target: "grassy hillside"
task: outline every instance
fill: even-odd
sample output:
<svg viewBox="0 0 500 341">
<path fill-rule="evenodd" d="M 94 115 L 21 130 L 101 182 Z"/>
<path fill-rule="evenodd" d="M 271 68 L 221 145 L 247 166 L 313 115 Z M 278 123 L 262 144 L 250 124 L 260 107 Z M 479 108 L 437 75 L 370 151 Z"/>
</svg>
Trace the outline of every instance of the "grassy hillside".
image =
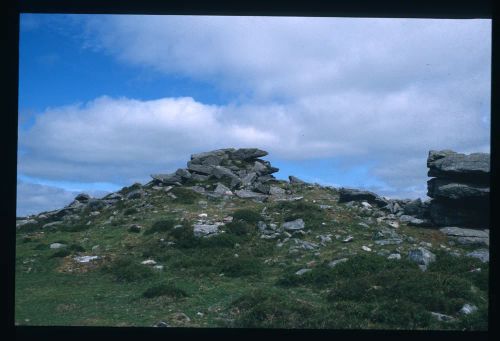
<svg viewBox="0 0 500 341">
<path fill-rule="evenodd" d="M 86 209 L 73 219 L 42 228 L 41 224 L 28 224 L 17 230 L 16 265 L 15 321 L 19 325 L 138 326 L 152 326 L 162 321 L 173 327 L 343 328 L 487 330 L 488 306 L 488 264 L 464 255 L 477 247 L 456 244 L 437 230 L 406 226 L 392 227 L 382 220 L 377 221 L 378 209 L 355 204 L 339 204 L 336 189 L 317 186 L 276 182 L 276 186 L 287 190 L 300 199 L 285 201 L 271 199 L 261 202 L 229 196 L 209 197 L 181 187 L 167 191 L 163 188 L 143 187 L 144 194 L 141 198 L 121 200 L 115 204 L 97 209 Z M 262 233 L 258 227 L 261 221 L 268 225 L 275 224 L 278 231 L 282 223 L 301 218 L 306 226 L 301 232 L 280 231 L 275 235 Z M 407 253 L 421 245 L 437 256 L 423 272 Z M 222 233 L 208 237 L 194 237 L 192 226 L 198 222 L 219 223 Z M 458 313 L 465 303 L 476 306 L 478 310 L 468 315 Z M 76 261 L 77 256 L 99 256 L 86 264 Z M 452 316 L 452 321 L 441 321 L 430 312 Z M 62 248 L 50 249 L 52 243 L 65 244 Z M 141 187 L 122 189 L 124 195 Z M 344 242 L 350 235 L 353 240 Z"/>
</svg>

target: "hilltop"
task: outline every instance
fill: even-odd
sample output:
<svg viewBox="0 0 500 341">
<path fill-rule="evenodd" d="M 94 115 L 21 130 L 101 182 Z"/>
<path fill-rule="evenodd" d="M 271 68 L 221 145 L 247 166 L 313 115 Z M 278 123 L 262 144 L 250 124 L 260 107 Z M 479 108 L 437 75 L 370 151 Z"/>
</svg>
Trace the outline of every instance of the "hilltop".
<svg viewBox="0 0 500 341">
<path fill-rule="evenodd" d="M 97 200 L 82 192 L 67 207 L 20 219 L 17 224 L 16 265 L 16 323 L 30 325 L 76 325 L 230 327 L 443 329 L 487 329 L 488 293 L 489 232 L 483 211 L 485 200 L 489 200 L 489 189 L 485 174 L 490 174 L 483 155 L 462 156 L 451 151 L 430 151 L 428 162 L 430 170 L 429 193 L 433 200 L 391 200 L 367 191 L 310 184 L 290 175 L 288 182 L 274 177 L 278 169 L 262 159 L 268 152 L 255 148 L 228 148 L 192 155 L 186 167 L 169 174 L 154 174 L 147 184 L 136 183 Z M 470 207 L 465 214 L 457 216 L 450 207 Z"/>
</svg>

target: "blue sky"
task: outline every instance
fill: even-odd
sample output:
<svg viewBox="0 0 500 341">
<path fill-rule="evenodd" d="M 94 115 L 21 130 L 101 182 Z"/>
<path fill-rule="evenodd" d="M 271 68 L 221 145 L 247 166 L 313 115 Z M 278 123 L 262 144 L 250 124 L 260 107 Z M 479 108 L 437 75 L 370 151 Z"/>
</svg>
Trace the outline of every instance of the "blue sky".
<svg viewBox="0 0 500 341">
<path fill-rule="evenodd" d="M 441 20 L 321 18 L 59 15 L 23 14 L 21 18 L 19 94 L 18 216 L 57 208 L 69 203 L 76 193 L 83 191 L 99 196 L 135 182 L 147 182 L 151 173 L 168 172 L 184 166 L 192 153 L 227 147 L 257 147 L 269 151 L 268 160 L 281 170 L 276 176 L 284 180 L 290 175 L 327 185 L 365 188 L 390 197 L 425 198 L 426 174 L 425 160 L 429 149 L 452 149 L 462 152 L 489 151 L 491 20 Z"/>
</svg>

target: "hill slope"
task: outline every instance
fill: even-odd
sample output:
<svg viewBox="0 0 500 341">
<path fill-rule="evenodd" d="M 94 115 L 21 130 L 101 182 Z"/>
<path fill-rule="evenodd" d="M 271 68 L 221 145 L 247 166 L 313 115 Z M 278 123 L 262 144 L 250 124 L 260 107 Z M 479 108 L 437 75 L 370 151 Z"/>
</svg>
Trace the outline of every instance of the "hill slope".
<svg viewBox="0 0 500 341">
<path fill-rule="evenodd" d="M 479 230 L 455 229 L 441 230 L 408 225 L 425 225 L 425 217 L 418 218 L 418 203 L 407 201 L 391 201 L 370 193 L 308 184 L 292 177 L 290 182 L 276 180 L 271 174 L 278 170 L 259 159 L 265 152 L 254 149 L 237 150 L 228 149 L 194 155 L 187 168 L 172 174 L 153 175 L 153 181 L 145 185 L 135 184 L 98 200 L 81 194 L 66 208 L 29 217 L 18 224 L 16 251 L 16 323 L 22 325 L 69 325 L 231 327 L 425 329 L 487 329 L 488 293 L 487 232 Z M 413 217 L 403 213 L 416 212 Z"/>
</svg>

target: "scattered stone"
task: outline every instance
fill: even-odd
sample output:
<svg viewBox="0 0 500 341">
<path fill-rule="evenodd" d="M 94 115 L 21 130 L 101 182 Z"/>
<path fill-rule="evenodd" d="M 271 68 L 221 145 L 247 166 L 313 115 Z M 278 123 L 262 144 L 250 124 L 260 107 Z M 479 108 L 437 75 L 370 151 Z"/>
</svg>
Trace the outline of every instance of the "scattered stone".
<svg viewBox="0 0 500 341">
<path fill-rule="evenodd" d="M 459 313 L 464 315 L 468 315 L 473 313 L 478 310 L 478 308 L 477 306 L 466 303 L 466 305 L 465 303 L 461 309 L 460 309 Z"/>
<path fill-rule="evenodd" d="M 467 253 L 466 256 L 476 258 L 480 260 L 480 261 L 484 263 L 488 263 L 489 261 L 489 250 L 487 249 L 478 249 Z"/>
<path fill-rule="evenodd" d="M 369 228 L 370 226 L 367 224 L 363 222 L 359 222 L 361 223 L 357 223 L 359 224 L 357 225 L 365 228 Z"/>
<path fill-rule="evenodd" d="M 365 251 L 370 252 L 372 251 L 372 249 L 368 247 L 363 245 L 361 248 L 361 249 Z"/>
<path fill-rule="evenodd" d="M 97 260 L 101 258 L 98 256 L 77 256 L 73 258 L 76 261 L 80 263 L 88 263 L 94 260 Z"/>
<path fill-rule="evenodd" d="M 376 194 L 372 192 L 355 189 L 341 188 L 339 191 L 339 203 L 344 203 L 352 201 L 362 201 L 373 204 L 379 207 L 383 207 L 387 205 L 387 200 L 384 199 Z"/>
<path fill-rule="evenodd" d="M 325 244 L 326 242 L 330 242 L 332 241 L 331 237 L 332 235 L 330 234 L 326 234 L 328 235 L 318 235 L 317 238 L 319 238 L 322 244 Z"/>
<path fill-rule="evenodd" d="M 218 225 L 199 224 L 195 224 L 193 228 L 194 236 L 197 237 L 206 237 L 218 234 L 219 232 Z"/>
<path fill-rule="evenodd" d="M 400 260 L 401 259 L 401 255 L 398 253 L 394 253 L 390 254 L 387 258 L 387 259 L 391 259 Z"/>
<path fill-rule="evenodd" d="M 56 226 L 61 225 L 64 223 L 61 221 L 54 221 L 56 222 L 51 222 L 43 225 L 42 228 L 45 229 Z"/>
<path fill-rule="evenodd" d="M 162 321 L 161 321 L 157 322 L 157 323 L 152 326 L 154 327 L 169 327 L 171 326 L 166 323 L 167 322 Z"/>
<path fill-rule="evenodd" d="M 440 229 L 441 232 L 450 237 L 451 237 L 456 241 L 461 244 L 468 245 L 472 245 L 476 244 L 489 246 L 489 230 L 479 230 L 463 228 L 455 227 L 445 227 Z"/>
<path fill-rule="evenodd" d="M 238 197 L 243 198 L 248 198 L 255 199 L 263 201 L 266 199 L 267 199 L 267 195 L 251 191 L 247 190 L 236 190 L 235 193 Z"/>
<path fill-rule="evenodd" d="M 435 312 L 430 312 L 432 316 L 438 320 L 438 321 L 445 322 L 450 322 L 454 320 L 455 318 L 451 316 Z"/>
<path fill-rule="evenodd" d="M 303 220 L 300 218 L 295 220 L 283 223 L 281 226 L 284 230 L 293 231 L 300 230 L 305 228 L 305 224 Z"/>
<path fill-rule="evenodd" d="M 164 266 L 162 265 L 154 265 L 153 268 L 160 271 L 163 270 Z"/>
<path fill-rule="evenodd" d="M 403 241 L 402 239 L 396 238 L 391 238 L 393 239 L 389 239 L 375 240 L 374 242 L 375 244 L 383 246 L 388 245 L 398 245 L 402 243 Z"/>
<path fill-rule="evenodd" d="M 366 208 L 370 209 L 372 208 L 372 204 L 371 206 L 368 202 L 364 201 L 360 203 L 362 204 L 361 205 Z"/>
<path fill-rule="evenodd" d="M 214 193 L 221 195 L 233 195 L 233 193 L 229 188 L 224 185 L 220 183 L 218 183 L 216 189 L 215 187 Z"/>
<path fill-rule="evenodd" d="M 16 228 L 19 228 L 25 225 L 32 224 L 36 224 L 38 223 L 37 220 L 33 219 L 24 219 L 26 220 L 22 220 L 16 221 Z"/>
<path fill-rule="evenodd" d="M 342 242 L 347 243 L 352 241 L 353 239 L 353 237 L 351 236 L 350 236 L 346 237 L 346 238 L 342 240 Z"/>
<path fill-rule="evenodd" d="M 142 226 L 141 226 L 137 224 L 132 224 L 131 226 L 130 224 L 129 231 L 132 232 L 140 232 L 142 230 Z"/>
<path fill-rule="evenodd" d="M 295 244 L 299 247 L 305 250 L 312 250 L 318 248 L 319 246 L 318 244 L 306 241 L 299 239 L 294 239 Z"/>
<path fill-rule="evenodd" d="M 399 223 L 396 221 L 389 221 L 385 223 L 388 223 L 386 224 L 392 227 L 393 228 L 399 228 Z"/>
<path fill-rule="evenodd" d="M 426 249 L 422 247 L 418 247 L 418 248 L 410 250 L 408 253 L 408 256 L 411 261 L 416 262 L 423 271 L 425 271 L 426 270 L 428 265 L 436 260 L 436 256 L 433 253 Z"/>
<path fill-rule="evenodd" d="M 157 264 L 156 261 L 155 261 L 151 259 L 147 259 L 149 260 L 142 261 L 141 264 L 146 265 L 155 265 Z"/>
<path fill-rule="evenodd" d="M 301 276 L 306 273 L 312 271 L 312 269 L 304 268 L 299 270 L 295 273 L 295 274 L 299 276 Z"/>
<path fill-rule="evenodd" d="M 343 258 L 339 259 L 329 262 L 328 265 L 330 268 L 334 268 L 337 265 L 344 262 L 348 261 L 348 258 Z"/>
<path fill-rule="evenodd" d="M 68 246 L 66 244 L 58 243 L 53 243 L 51 244 L 50 245 L 50 249 L 55 249 L 64 248 Z"/>
<path fill-rule="evenodd" d="M 270 195 L 277 196 L 284 196 L 286 194 L 285 190 L 279 187 L 275 186 L 270 186 L 269 193 Z"/>
</svg>

